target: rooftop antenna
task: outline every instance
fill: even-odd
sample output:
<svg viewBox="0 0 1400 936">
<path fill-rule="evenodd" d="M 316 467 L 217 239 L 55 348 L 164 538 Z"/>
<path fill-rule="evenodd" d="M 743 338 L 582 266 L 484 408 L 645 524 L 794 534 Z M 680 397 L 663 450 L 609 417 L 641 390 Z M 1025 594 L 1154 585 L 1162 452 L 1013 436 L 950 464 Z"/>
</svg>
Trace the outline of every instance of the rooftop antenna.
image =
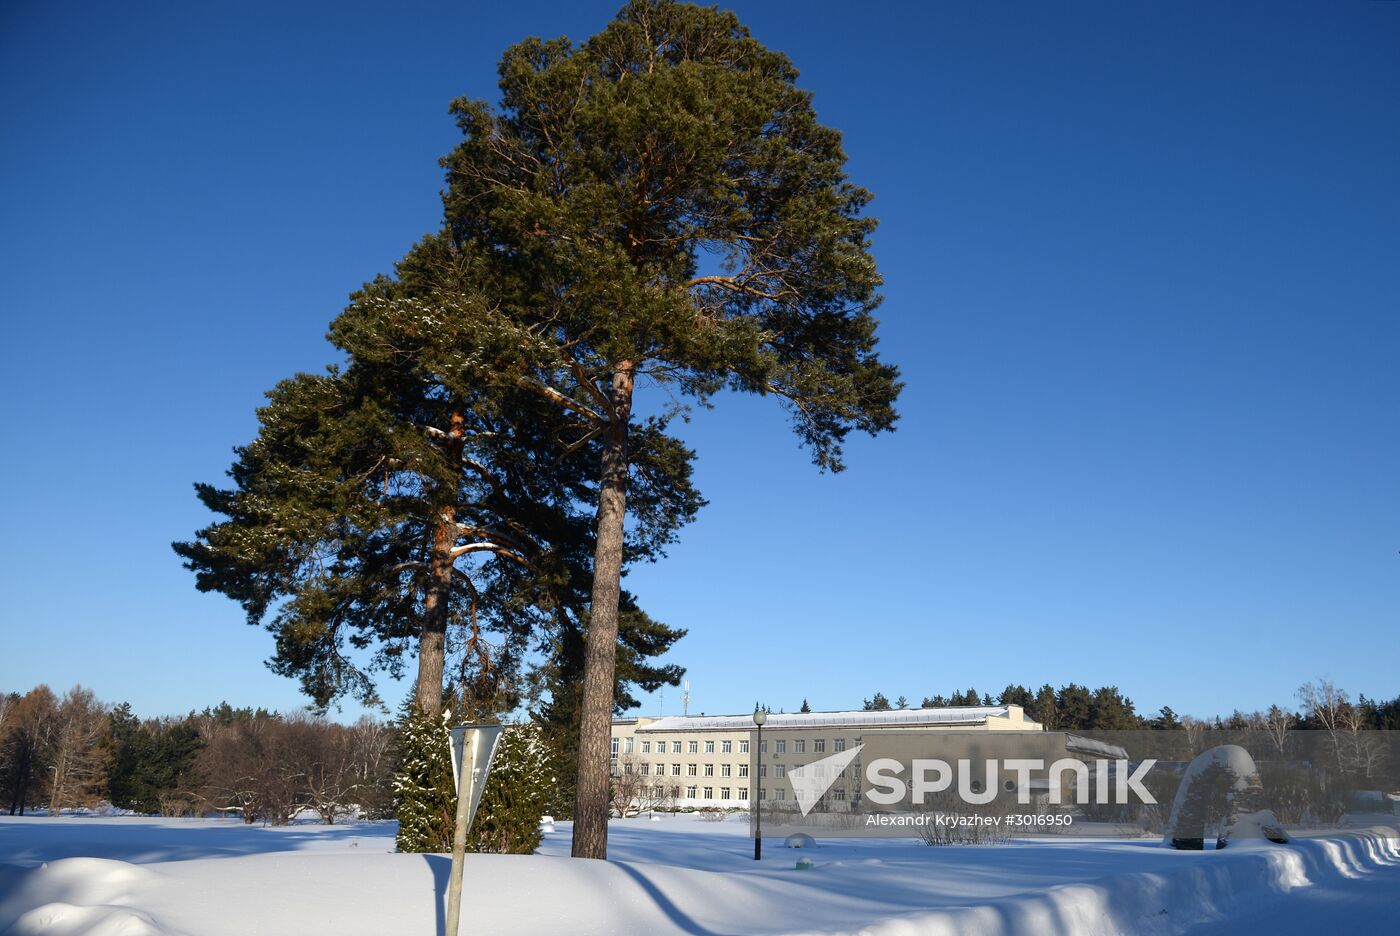
<svg viewBox="0 0 1400 936">
<path fill-rule="evenodd" d="M 688 706 L 691 699 L 690 688 L 690 684 L 688 680 L 683 683 L 683 692 L 682 696 L 683 708 L 683 715 L 688 717 Z"/>
<path fill-rule="evenodd" d="M 664 683 L 659 690 L 659 695 L 658 718 L 664 716 Z"/>
</svg>

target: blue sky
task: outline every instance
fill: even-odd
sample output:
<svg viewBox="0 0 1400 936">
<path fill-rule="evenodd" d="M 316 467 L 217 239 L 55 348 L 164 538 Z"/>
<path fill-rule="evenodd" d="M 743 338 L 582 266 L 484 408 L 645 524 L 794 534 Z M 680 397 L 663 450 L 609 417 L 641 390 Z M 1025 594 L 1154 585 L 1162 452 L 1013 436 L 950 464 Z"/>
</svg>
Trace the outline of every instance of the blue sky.
<svg viewBox="0 0 1400 936">
<path fill-rule="evenodd" d="M 1204 715 L 1290 702 L 1299 683 L 1325 675 L 1355 693 L 1394 697 L 1396 612 L 1400 588 L 1400 58 L 1400 4 L 840 4 L 744 2 L 732 5 L 760 39 L 794 58 L 825 122 L 845 132 L 852 178 L 875 191 L 876 254 L 886 281 L 882 348 L 908 380 L 897 434 L 852 445 L 846 474 L 817 475 L 770 401 L 727 397 L 684 429 L 699 452 L 698 481 L 711 503 L 665 562 L 627 579 L 652 614 L 691 631 L 671 657 L 690 669 L 694 711 L 858 706 L 863 696 L 999 689 L 1010 682 L 1117 684 L 1143 708 Z M 250 438 L 262 392 L 282 377 L 334 360 L 322 335 L 348 294 L 438 223 L 439 156 L 456 141 L 446 104 L 456 95 L 492 97 L 499 52 L 528 34 L 586 37 L 613 15 L 615 2 L 476 4 L 46 4 L 20 1 L 0 9 L 0 255 L 5 440 L 0 465 L 0 690 L 80 682 L 151 715 L 228 701 L 285 708 L 300 704 L 295 685 L 262 667 L 273 643 L 223 597 L 200 595 L 168 546 L 208 521 L 189 485 L 221 478 L 234 446 Z"/>
</svg>

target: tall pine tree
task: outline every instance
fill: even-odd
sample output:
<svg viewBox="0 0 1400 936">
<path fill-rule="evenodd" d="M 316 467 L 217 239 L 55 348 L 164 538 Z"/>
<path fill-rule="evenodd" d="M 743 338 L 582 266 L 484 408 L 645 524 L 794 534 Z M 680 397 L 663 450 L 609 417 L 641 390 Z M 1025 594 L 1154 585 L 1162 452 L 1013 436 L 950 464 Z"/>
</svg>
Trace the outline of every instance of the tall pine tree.
<svg viewBox="0 0 1400 936">
<path fill-rule="evenodd" d="M 818 124 L 810 95 L 796 86 L 797 71 L 785 56 L 762 47 L 730 12 L 662 0 L 632 0 L 603 32 L 583 44 L 530 39 L 508 50 L 500 64 L 501 107 L 464 99 L 453 105 L 466 139 L 449 158 L 446 208 L 453 238 L 489 255 L 500 276 L 487 334 L 512 336 L 495 374 L 553 404 L 576 427 L 568 438 L 598 438 L 596 540 L 583 692 L 574 855 L 605 858 L 609 789 L 609 731 L 629 501 L 635 391 L 648 384 L 704 402 L 722 388 L 778 397 L 790 407 L 796 432 L 824 470 L 842 468 L 842 441 L 853 428 L 874 434 L 892 428 L 898 375 L 874 353 L 879 279 L 868 245 L 874 222 L 861 214 L 870 194 L 847 181 L 839 133 Z"/>
</svg>

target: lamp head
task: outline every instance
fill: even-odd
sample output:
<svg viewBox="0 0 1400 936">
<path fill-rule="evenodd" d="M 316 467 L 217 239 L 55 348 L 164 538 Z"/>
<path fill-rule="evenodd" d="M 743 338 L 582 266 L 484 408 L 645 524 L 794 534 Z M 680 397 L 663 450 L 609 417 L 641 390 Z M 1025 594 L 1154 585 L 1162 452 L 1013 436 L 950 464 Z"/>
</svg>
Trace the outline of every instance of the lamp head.
<svg viewBox="0 0 1400 936">
<path fill-rule="evenodd" d="M 753 721 L 757 726 L 761 727 L 766 723 L 767 717 L 767 713 L 760 709 L 757 709 L 753 715 Z"/>
</svg>

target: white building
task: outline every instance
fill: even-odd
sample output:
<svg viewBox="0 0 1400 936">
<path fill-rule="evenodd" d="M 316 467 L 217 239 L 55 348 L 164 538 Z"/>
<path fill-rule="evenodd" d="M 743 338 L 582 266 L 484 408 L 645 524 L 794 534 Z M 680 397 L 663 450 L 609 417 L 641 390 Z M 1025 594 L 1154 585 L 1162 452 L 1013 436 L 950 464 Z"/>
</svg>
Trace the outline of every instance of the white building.
<svg viewBox="0 0 1400 936">
<path fill-rule="evenodd" d="M 769 714 L 764 729 L 762 759 L 752 757 L 751 745 L 756 739 L 752 715 L 643 717 L 612 721 L 611 755 L 618 797 L 626 797 L 639 807 L 748 807 L 751 792 L 759 789 L 752 772 L 762 770 L 764 799 L 781 799 L 788 795 L 787 784 L 775 781 L 785 777 L 787 769 L 859 745 L 871 732 L 892 731 L 1043 731 L 1043 725 L 1027 718 L 1019 705 L 894 710 Z M 838 799 L 858 797 L 859 761 L 849 766 L 849 784 L 836 784 L 831 793 Z"/>
</svg>

